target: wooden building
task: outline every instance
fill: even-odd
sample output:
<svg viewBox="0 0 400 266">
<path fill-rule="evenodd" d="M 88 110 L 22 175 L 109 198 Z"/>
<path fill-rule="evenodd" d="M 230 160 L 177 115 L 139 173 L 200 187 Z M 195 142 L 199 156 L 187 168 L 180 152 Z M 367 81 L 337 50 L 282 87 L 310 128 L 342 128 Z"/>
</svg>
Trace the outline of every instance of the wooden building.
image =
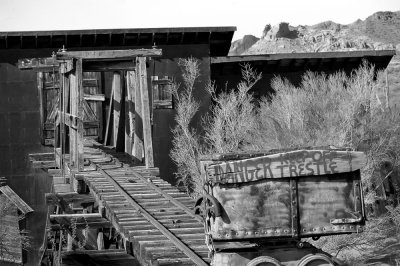
<svg viewBox="0 0 400 266">
<path fill-rule="evenodd" d="M 167 92 L 172 79 L 181 84 L 181 72 L 178 62 L 180 58 L 194 57 L 199 60 L 201 74 L 193 95 L 201 104 L 195 125 L 201 133 L 201 122 L 199 118 L 207 112 L 211 103 L 210 97 L 204 88 L 209 79 L 215 80 L 219 88 L 235 86 L 240 78 L 240 65 L 246 62 L 254 66 L 256 70 L 263 73 L 263 79 L 254 86 L 255 93 L 261 96 L 271 92 L 270 81 L 274 75 L 283 75 L 296 84 L 304 73 L 309 70 L 331 73 L 340 70 L 350 71 L 359 66 L 364 59 L 380 68 L 385 68 L 395 51 L 376 51 L 248 56 L 227 57 L 235 27 L 206 27 L 199 28 L 122 29 L 102 30 L 28 32 L 0 32 L 0 92 L 3 96 L 0 101 L 0 175 L 8 176 L 11 187 L 37 211 L 28 219 L 27 224 L 35 239 L 39 239 L 44 235 L 45 214 L 47 210 L 43 195 L 51 189 L 51 181 L 45 172 L 37 168 L 33 169 L 28 162 L 28 154 L 35 153 L 53 152 L 55 130 L 54 123 L 57 119 L 57 110 L 60 103 L 58 95 L 59 89 L 67 81 L 58 79 L 58 64 L 51 58 L 53 53 L 57 59 L 62 59 L 63 47 L 66 54 L 83 52 L 112 50 L 119 51 L 138 49 L 161 50 L 161 54 L 148 55 L 144 69 L 147 76 L 149 99 L 151 132 L 154 160 L 154 165 L 159 168 L 162 178 L 174 184 L 174 173 L 176 168 L 169 157 L 175 113 L 172 98 Z M 97 60 L 82 62 L 83 110 L 81 118 L 85 136 L 132 154 L 132 143 L 129 143 L 130 135 L 130 119 L 128 111 L 133 97 L 127 89 L 131 80 L 131 71 L 135 70 L 132 56 L 123 59 L 111 61 Z M 49 157 L 48 166 L 54 166 L 54 159 Z M 32 261 L 38 260 L 36 252 L 32 252 Z M 39 248 L 41 240 L 37 240 L 33 247 Z"/>
<path fill-rule="evenodd" d="M 52 181 L 42 169 L 32 169 L 27 154 L 34 153 L 40 153 L 53 151 L 52 147 L 43 145 L 45 141 L 47 113 L 51 108 L 51 101 L 42 98 L 46 93 L 51 94 L 52 80 L 46 78 L 52 76 L 52 69 L 47 69 L 48 74 L 43 75 L 45 84 L 37 80 L 40 75 L 36 71 L 20 70 L 17 64 L 19 59 L 26 58 L 42 58 L 49 57 L 64 46 L 68 51 L 81 50 L 93 50 L 150 48 L 154 45 L 163 50 L 163 55 L 148 64 L 148 76 L 171 77 L 179 77 L 178 58 L 195 57 L 200 60 L 202 76 L 200 83 L 205 83 L 210 74 L 210 57 L 227 55 L 235 27 L 208 27 L 200 28 L 130 29 L 96 30 L 62 31 L 30 32 L 0 32 L 0 39 L 0 113 L 0 175 L 8 177 L 10 187 L 15 191 L 36 210 L 27 220 L 27 229 L 31 231 L 32 236 L 35 240 L 33 244 L 33 251 L 28 254 L 30 262 L 39 260 L 37 250 L 42 243 L 47 209 L 44 198 L 44 194 L 50 191 Z M 174 169 L 170 167 L 168 151 L 171 147 L 171 143 L 164 141 L 172 136 L 169 130 L 173 125 L 173 108 L 172 109 L 155 110 L 153 114 L 155 163 L 172 178 L 172 173 Z M 87 84 L 104 84 L 103 119 L 107 115 L 106 108 L 110 99 L 112 79 L 114 72 L 112 68 L 108 73 L 104 73 L 101 78 L 95 81 L 89 75 Z M 195 95 L 200 99 L 207 100 L 206 92 L 199 92 Z M 40 92 L 39 88 L 44 88 L 45 93 Z M 95 90 L 97 85 L 87 89 Z M 48 103 L 40 106 L 40 102 Z M 102 124 L 107 123 L 104 119 Z M 103 126 L 103 135 L 105 131 Z"/>
<path fill-rule="evenodd" d="M 27 204 L 0 178 L 0 255 L 0 265 L 21 265 L 26 262 L 26 252 L 23 250 L 24 240 L 23 234 L 26 227 L 25 222 L 26 216 L 34 210 Z"/>
</svg>

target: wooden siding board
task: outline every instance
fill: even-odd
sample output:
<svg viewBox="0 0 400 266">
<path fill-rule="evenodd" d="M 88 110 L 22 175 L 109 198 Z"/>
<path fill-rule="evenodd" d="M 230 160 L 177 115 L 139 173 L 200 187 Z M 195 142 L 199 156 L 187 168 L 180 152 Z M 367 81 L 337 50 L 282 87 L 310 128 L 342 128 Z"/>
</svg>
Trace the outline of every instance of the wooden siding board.
<svg viewBox="0 0 400 266">
<path fill-rule="evenodd" d="M 14 239 L 11 241 L 6 241 L 6 246 L 0 247 L 0 265 L 3 265 L 2 261 L 5 262 L 9 262 L 18 264 L 22 264 L 22 247 L 20 239 Z M 7 234 L 11 236 L 14 235 L 19 234 L 18 217 L 13 215 L 6 215 L 0 218 L 1 227 L 0 234 Z"/>
</svg>

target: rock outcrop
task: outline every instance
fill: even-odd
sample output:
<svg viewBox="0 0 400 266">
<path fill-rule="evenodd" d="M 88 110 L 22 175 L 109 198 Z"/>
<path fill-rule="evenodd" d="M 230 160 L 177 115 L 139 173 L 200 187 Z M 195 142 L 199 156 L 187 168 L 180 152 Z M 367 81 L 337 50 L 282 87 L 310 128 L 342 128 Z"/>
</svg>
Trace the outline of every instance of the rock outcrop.
<svg viewBox="0 0 400 266">
<path fill-rule="evenodd" d="M 262 37 L 262 39 L 273 40 L 275 40 L 279 38 L 283 38 L 294 39 L 298 37 L 298 33 L 297 29 L 292 30 L 294 29 L 289 28 L 289 23 L 283 22 L 279 24 L 272 27 L 268 24 L 265 28 Z"/>
<path fill-rule="evenodd" d="M 372 50 L 395 49 L 400 50 L 400 12 L 377 12 L 369 17 L 365 20 L 358 20 L 351 24 L 343 25 L 330 21 L 323 22 L 310 26 L 300 26 L 294 27 L 285 22 L 272 26 L 268 24 L 265 26 L 260 39 L 250 35 L 246 35 L 243 39 L 235 41 L 231 47 L 230 55 L 249 54 L 276 53 L 299 52 L 347 51 L 358 50 Z"/>
<path fill-rule="evenodd" d="M 241 39 L 237 40 L 233 42 L 232 42 L 230 50 L 229 55 L 239 55 L 250 49 L 250 47 L 254 45 L 254 44 L 260 39 L 252 35 L 246 35 Z"/>
</svg>

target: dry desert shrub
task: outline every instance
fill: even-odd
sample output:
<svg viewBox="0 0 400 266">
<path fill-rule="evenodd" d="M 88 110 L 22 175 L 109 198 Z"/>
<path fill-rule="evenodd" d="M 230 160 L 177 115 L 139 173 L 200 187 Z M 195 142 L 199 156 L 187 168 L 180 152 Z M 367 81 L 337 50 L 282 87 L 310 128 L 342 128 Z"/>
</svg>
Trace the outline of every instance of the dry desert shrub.
<svg viewBox="0 0 400 266">
<path fill-rule="evenodd" d="M 365 200 L 370 216 L 364 233 L 355 235 L 326 237 L 316 243 L 325 250 L 350 262 L 364 262 L 381 249 L 387 247 L 389 241 L 400 241 L 400 203 L 400 110 L 394 106 L 390 110 L 379 96 L 382 74 L 375 71 L 374 67 L 365 63 L 349 75 L 341 72 L 330 75 L 311 73 L 305 74 L 300 85 L 296 86 L 277 76 L 272 82 L 272 86 L 275 91 L 271 97 L 257 100 L 248 92 L 261 76 L 256 73 L 248 66 L 243 67 L 243 81 L 236 88 L 217 94 L 215 88 L 211 83 L 208 87 L 213 103 L 209 114 L 204 120 L 205 133 L 202 137 L 191 128 L 190 123 L 199 106 L 192 96 L 194 80 L 198 77 L 197 60 L 190 59 L 182 61 L 185 85 L 180 91 L 175 87 L 174 93 L 177 100 L 177 126 L 174 130 L 174 147 L 171 156 L 178 165 L 178 175 L 190 191 L 200 192 L 202 187 L 198 162 L 199 155 L 209 153 L 219 153 L 252 150 L 268 150 L 278 148 L 291 148 L 315 146 L 327 146 L 346 147 L 353 150 L 364 151 L 367 155 L 367 164 L 361 171 Z M 377 207 L 377 201 L 382 203 Z"/>
<path fill-rule="evenodd" d="M 209 153 L 224 153 L 248 150 L 255 150 L 254 138 L 258 130 L 257 111 L 255 106 L 253 96 L 248 92 L 261 78 L 261 74 L 257 74 L 249 65 L 243 65 L 242 70 L 242 74 L 243 80 L 238 84 L 237 88 L 217 94 L 215 86 L 211 83 L 207 88 L 214 103 L 209 114 L 205 119 L 204 123 L 206 130 L 205 138 Z"/>
<path fill-rule="evenodd" d="M 173 129 L 173 147 L 170 154 L 171 157 L 178 167 L 178 171 L 176 174 L 179 182 L 183 184 L 187 188 L 188 192 L 192 192 L 196 193 L 200 192 L 201 187 L 200 170 L 198 163 L 198 158 L 203 150 L 200 144 L 200 137 L 191 125 L 194 116 L 197 112 L 200 104 L 194 99 L 193 94 L 196 80 L 199 76 L 199 62 L 193 58 L 179 60 L 179 64 L 182 71 L 182 75 L 184 83 L 182 87 L 178 84 L 174 84 L 172 87 L 172 92 L 174 96 L 176 111 L 175 119 L 177 124 Z"/>
</svg>

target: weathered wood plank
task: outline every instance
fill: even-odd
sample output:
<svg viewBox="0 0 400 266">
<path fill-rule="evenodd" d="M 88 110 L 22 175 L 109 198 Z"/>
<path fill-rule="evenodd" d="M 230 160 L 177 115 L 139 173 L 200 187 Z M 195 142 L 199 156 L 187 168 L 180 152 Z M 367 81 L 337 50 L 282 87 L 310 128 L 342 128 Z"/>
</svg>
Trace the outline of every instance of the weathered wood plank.
<svg viewBox="0 0 400 266">
<path fill-rule="evenodd" d="M 10 200 L 23 214 L 27 214 L 34 211 L 33 210 L 33 209 L 18 196 L 8 185 L 6 185 L 0 187 L 0 192 Z"/>
<path fill-rule="evenodd" d="M 28 156 L 30 161 L 33 168 L 52 168 L 56 167 L 54 153 L 38 153 L 34 154 L 29 154 Z"/>
<path fill-rule="evenodd" d="M 48 205 L 52 204 L 56 204 L 61 201 L 63 201 L 66 203 L 83 204 L 87 204 L 94 203 L 95 201 L 94 197 L 89 194 L 79 194 L 75 192 L 60 194 L 54 193 L 46 193 L 45 196 L 46 202 Z"/>
<path fill-rule="evenodd" d="M 143 130 L 145 162 L 146 167 L 154 167 L 153 151 L 152 136 L 150 118 L 149 94 L 149 90 L 147 84 L 146 57 L 138 57 L 136 60 L 138 70 L 137 70 L 139 77 L 139 87 L 141 94 L 141 106 L 142 110 Z"/>
<path fill-rule="evenodd" d="M 69 99 L 70 105 L 70 114 L 76 117 L 77 117 L 78 110 L 77 112 L 78 106 L 78 98 L 76 73 L 71 73 L 67 76 L 70 82 L 70 101 Z M 71 167 L 76 168 L 77 160 L 77 131 L 70 128 L 69 133 L 69 139 L 70 163 Z"/>
<path fill-rule="evenodd" d="M 83 81 L 83 76 L 82 59 L 78 59 L 76 62 L 76 68 L 75 68 L 77 83 L 77 94 L 78 92 L 77 98 L 78 102 L 77 111 L 77 116 L 83 120 L 78 121 L 77 138 L 77 152 L 78 160 L 77 169 L 80 171 L 84 169 L 84 141 L 83 137 L 84 133 L 83 121 L 84 110 L 83 105 L 84 101 L 83 96 L 84 95 L 82 83 Z"/>
<path fill-rule="evenodd" d="M 366 164 L 366 155 L 362 152 L 341 151 L 333 150 L 299 150 L 284 153 L 280 153 L 237 161 L 230 161 L 217 164 L 212 164 L 207 167 L 207 173 L 209 178 L 217 182 L 226 183 L 236 183 L 254 181 L 262 179 L 271 178 L 297 177 L 301 176 L 322 175 L 350 172 L 360 169 Z"/>
<path fill-rule="evenodd" d="M 135 118 L 134 109 L 135 108 L 134 103 L 134 99 L 135 93 L 134 95 L 135 83 L 135 72 L 133 71 L 127 71 L 126 74 L 126 93 L 125 108 L 125 112 L 127 115 L 125 117 L 125 152 L 131 155 L 132 155 L 132 147 L 134 131 L 134 122 Z"/>
<path fill-rule="evenodd" d="M 84 99 L 87 101 L 105 101 L 105 95 L 103 94 L 84 94 Z"/>
<path fill-rule="evenodd" d="M 97 101 L 96 106 L 96 112 L 99 123 L 99 127 L 97 131 L 98 135 L 98 141 L 102 141 L 103 135 L 103 103 L 105 100 L 105 96 L 103 93 L 103 77 L 104 73 L 102 72 L 100 73 L 96 73 L 96 77 L 97 83 L 96 91 L 97 95 L 102 95 L 104 96 L 104 100 L 102 101 Z"/>
<path fill-rule="evenodd" d="M 59 63 L 55 58 L 51 57 L 46 57 L 48 58 L 27 58 L 19 59 L 18 62 L 18 68 L 22 70 L 29 69 L 34 69 L 38 71 L 43 71 L 47 70 L 51 71 L 53 68 L 57 68 L 59 67 Z"/>
<path fill-rule="evenodd" d="M 142 116 L 143 118 L 142 112 L 141 93 L 140 89 L 139 78 L 138 68 L 136 64 L 135 74 L 131 77 L 135 79 L 133 80 L 134 90 L 134 94 L 135 116 L 135 120 L 133 140 L 133 149 L 132 154 L 136 162 L 142 162 L 143 158 L 143 125 Z"/>
<path fill-rule="evenodd" d="M 97 244 L 98 250 L 103 250 L 105 249 L 104 244 L 104 239 L 103 232 L 99 232 L 97 236 Z"/>
<path fill-rule="evenodd" d="M 78 58 L 86 60 L 119 60 L 123 59 L 127 60 L 132 59 L 139 56 L 144 57 L 149 56 L 153 57 L 162 55 L 162 49 L 132 49 L 130 50 L 110 50 L 88 51 L 73 51 L 57 52 L 57 60 L 63 59 Z"/>
<path fill-rule="evenodd" d="M 119 140 L 120 133 L 119 131 L 120 127 L 121 109 L 122 95 L 122 91 L 121 74 L 118 72 L 114 72 L 113 76 L 112 85 L 112 89 L 114 93 L 113 96 L 113 131 L 112 129 L 113 135 L 113 146 L 117 148 Z"/>
<path fill-rule="evenodd" d="M 75 213 L 73 214 L 50 214 L 50 216 L 49 216 L 51 221 L 58 219 L 83 219 L 98 218 L 102 218 L 102 215 L 99 213 Z"/>
<path fill-rule="evenodd" d="M 107 145 L 107 141 L 109 136 L 110 126 L 112 110 L 113 99 L 114 95 L 114 87 L 112 87 L 110 98 L 108 111 L 107 114 L 106 128 L 104 140 L 104 145 Z"/>
<path fill-rule="evenodd" d="M 37 85 L 39 101 L 39 105 L 40 125 L 40 136 L 41 144 L 43 145 L 45 144 L 44 139 L 44 134 L 43 134 L 45 118 L 44 115 L 44 108 L 43 91 L 44 87 L 43 80 L 43 72 L 38 72 L 37 75 Z"/>
</svg>

